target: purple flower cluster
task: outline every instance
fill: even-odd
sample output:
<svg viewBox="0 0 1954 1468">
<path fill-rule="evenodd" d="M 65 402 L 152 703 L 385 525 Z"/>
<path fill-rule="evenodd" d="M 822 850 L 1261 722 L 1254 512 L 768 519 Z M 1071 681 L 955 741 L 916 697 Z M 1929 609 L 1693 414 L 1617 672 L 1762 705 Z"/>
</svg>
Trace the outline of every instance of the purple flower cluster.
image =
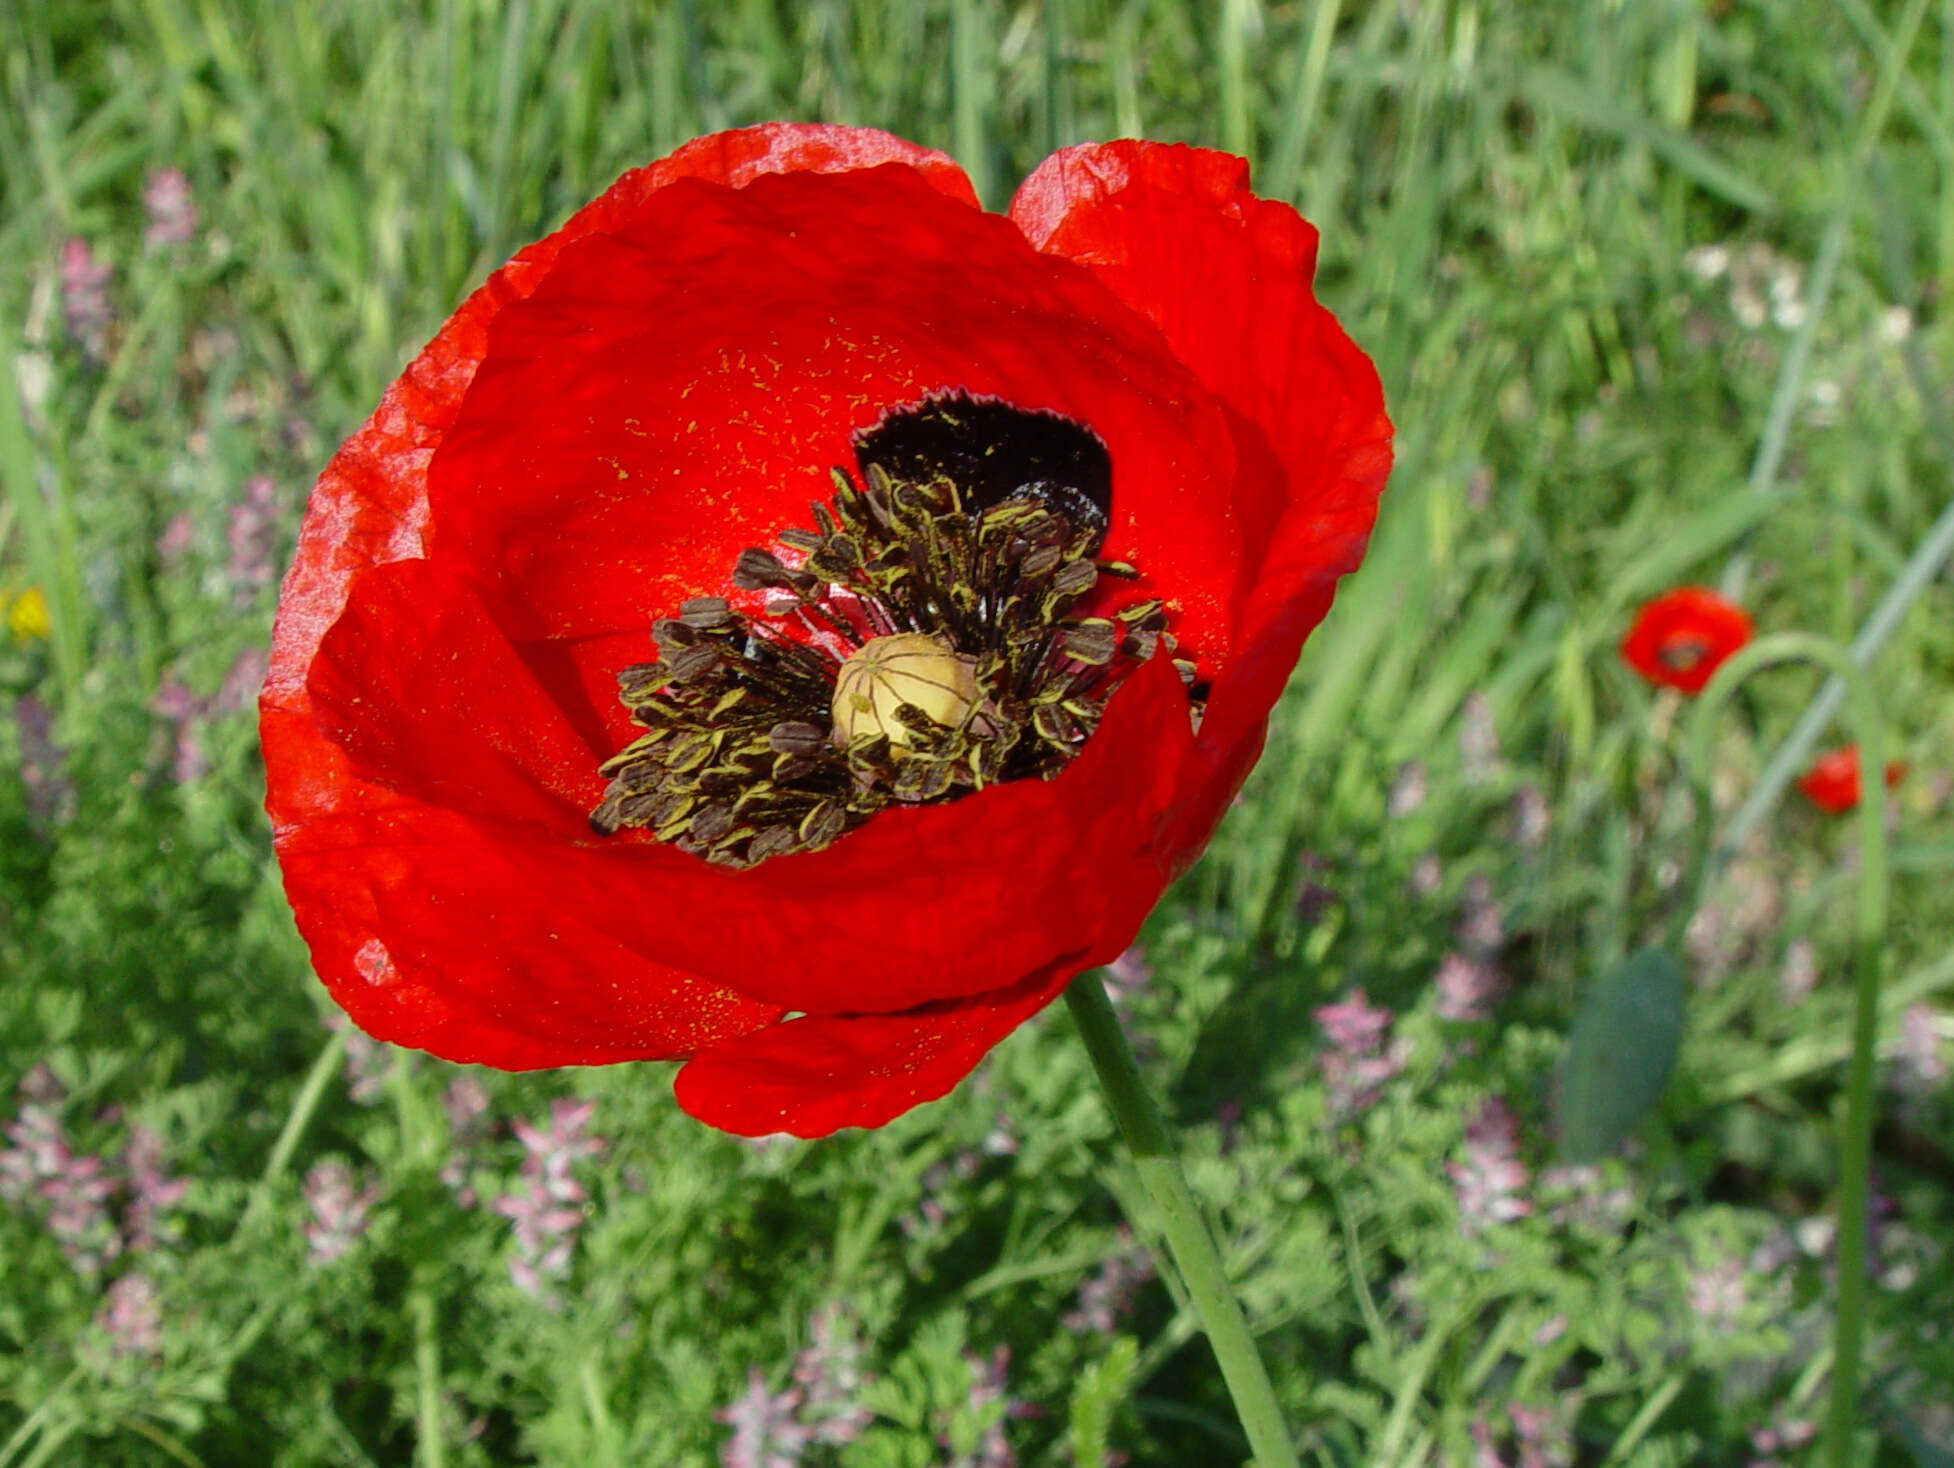
<svg viewBox="0 0 1954 1468">
<path fill-rule="evenodd" d="M 1784 1419 L 1775 1424 L 1754 1429 L 1750 1435 L 1752 1448 L 1759 1456 L 1750 1461 L 1747 1468 L 1787 1468 L 1786 1460 L 1777 1457 L 1780 1452 L 1794 1454 L 1817 1438 L 1816 1424 L 1800 1419 Z"/>
<path fill-rule="evenodd" d="M 165 677 L 151 703 L 151 712 L 162 720 L 171 749 L 171 774 L 178 783 L 191 783 L 209 772 L 210 764 L 203 747 L 200 726 L 210 719 L 240 712 L 252 706 L 268 670 L 268 653 L 255 643 L 240 651 L 215 694 L 201 698 L 174 677 Z"/>
<path fill-rule="evenodd" d="M 792 1373 L 801 1395 L 800 1417 L 814 1443 L 840 1447 L 857 1439 L 872 1420 L 872 1413 L 856 1400 L 866 1380 L 860 1363 L 864 1352 L 850 1316 L 837 1304 L 817 1310 L 810 1321 L 810 1344 L 797 1354 Z"/>
<path fill-rule="evenodd" d="M 813 1432 L 795 1417 L 804 1394 L 797 1387 L 773 1394 L 758 1367 L 749 1371 L 747 1392 L 714 1415 L 718 1421 L 734 1428 L 733 1437 L 721 1447 L 721 1468 L 796 1468 Z"/>
<path fill-rule="evenodd" d="M 1153 970 L 1147 959 L 1144 946 L 1136 943 L 1124 951 L 1102 971 L 1102 978 L 1110 1003 L 1118 1010 L 1149 992 L 1153 979 Z"/>
<path fill-rule="evenodd" d="M 1447 1164 L 1466 1233 L 1477 1233 L 1492 1225 L 1508 1223 L 1530 1214 L 1533 1205 L 1523 1195 L 1531 1181 L 1528 1169 L 1519 1159 L 1518 1118 L 1502 1099 L 1488 1098 L 1467 1127 L 1462 1159 Z"/>
<path fill-rule="evenodd" d="M 144 238 L 150 248 L 165 248 L 190 242 L 197 232 L 198 216 L 186 175 L 177 167 L 165 167 L 149 172 L 141 195 L 147 219 Z"/>
<path fill-rule="evenodd" d="M 586 1134 L 596 1103 L 563 1099 L 553 1103 L 547 1129 L 522 1120 L 512 1127 L 525 1152 L 519 1187 L 491 1202 L 492 1209 L 510 1220 L 517 1247 L 508 1264 L 512 1282 L 550 1309 L 561 1303 L 545 1282 L 567 1274 L 588 1193 L 571 1172 L 577 1162 L 602 1153 L 606 1143 Z"/>
<path fill-rule="evenodd" d="M 44 1210 L 43 1222 L 78 1272 L 92 1276 L 124 1252 L 155 1250 L 167 1241 L 172 1221 L 168 1215 L 186 1193 L 189 1183 L 164 1171 L 161 1138 L 139 1126 L 131 1128 L 119 1159 L 77 1153 L 69 1143 L 59 1118 L 63 1089 L 46 1066 L 37 1066 L 21 1084 L 18 1114 L 4 1129 L 10 1145 L 0 1152 L 0 1197 L 17 1205 L 32 1203 Z"/>
<path fill-rule="evenodd" d="M 244 486 L 242 497 L 230 510 L 227 528 L 228 559 L 227 576 L 236 608 L 245 609 L 272 583 L 276 573 L 279 536 L 285 517 L 281 509 L 279 487 L 269 475 L 254 475 Z"/>
<path fill-rule="evenodd" d="M 1387 1084 L 1403 1071 L 1411 1050 L 1409 1040 L 1387 1038 L 1395 1017 L 1390 1009 L 1370 1004 L 1361 986 L 1342 1002 L 1317 1007 L 1312 1014 L 1331 1045 L 1321 1061 L 1332 1113 L 1341 1117 L 1357 1116 L 1374 1105 Z"/>
<path fill-rule="evenodd" d="M 66 239 L 62 247 L 58 268 L 64 322 L 69 335 L 89 363 L 100 366 L 107 358 L 109 332 L 116 316 L 108 297 L 108 285 L 113 276 L 113 267 L 95 256 L 89 244 L 79 237 Z"/>
<path fill-rule="evenodd" d="M 348 1098 L 360 1106 L 376 1105 L 384 1096 L 387 1084 L 400 1054 L 372 1039 L 352 1025 L 342 1012 L 335 1010 L 325 1018 L 327 1028 L 345 1035 L 344 1063 Z"/>
<path fill-rule="evenodd" d="M 1388 792 L 1386 812 L 1388 820 L 1404 820 L 1421 808 L 1427 800 L 1429 787 L 1426 767 L 1420 760 L 1408 760 L 1401 764 L 1395 774 Z"/>
<path fill-rule="evenodd" d="M 951 1194 L 955 1185 L 973 1180 L 981 1172 L 986 1158 L 1016 1155 L 1019 1142 L 1007 1118 L 1000 1115 L 977 1148 L 965 1148 L 926 1170 L 921 1179 L 922 1197 L 916 1211 L 902 1219 L 901 1227 L 912 1239 L 939 1228 L 948 1220 L 955 1201 Z"/>
<path fill-rule="evenodd" d="M 1551 831 L 1551 812 L 1546 798 L 1536 786 L 1523 785 L 1514 793 L 1512 838 L 1521 849 L 1534 852 L 1544 845 Z"/>
<path fill-rule="evenodd" d="M 1549 1203 L 1544 1216 L 1558 1226 L 1578 1225 L 1604 1233 L 1617 1233 L 1624 1227 L 1634 1211 L 1635 1199 L 1631 1189 L 1624 1185 L 1604 1188 L 1602 1168 L 1590 1165 L 1560 1165 L 1543 1170 L 1537 1180 L 1536 1194 Z"/>
<path fill-rule="evenodd" d="M 1510 1431 L 1499 1435 L 1485 1419 L 1474 1420 L 1469 1429 L 1476 1447 L 1475 1468 L 1567 1468 L 1574 1460 L 1571 1434 L 1565 1422 L 1549 1411 L 1510 1404 L 1507 1409 Z M 1511 1440 L 1503 1448 L 1500 1443 L 1502 1436 Z"/>
<path fill-rule="evenodd" d="M 1433 982 L 1437 996 L 1435 1007 L 1440 1017 L 1456 1022 L 1475 1022 L 1489 1019 L 1506 988 L 1505 976 L 1499 968 L 1487 961 L 1468 957 L 1462 953 L 1450 952 L 1443 958 Z"/>
<path fill-rule="evenodd" d="M 1715 1257 L 1691 1272 L 1687 1292 L 1690 1311 L 1697 1321 L 1713 1335 L 1728 1336 L 1738 1326 L 1748 1301 L 1748 1281 L 1743 1261 L 1730 1257 Z"/>
<path fill-rule="evenodd" d="M 1494 895 L 1491 880 L 1483 872 L 1468 877 L 1461 894 L 1461 909 L 1455 937 L 1465 954 L 1476 961 L 1488 961 L 1496 955 L 1506 942 L 1504 915 Z"/>
<path fill-rule="evenodd" d="M 1476 690 L 1466 696 L 1461 709 L 1459 739 L 1463 779 L 1468 786 L 1484 785 L 1498 776 L 1502 766 L 1501 747 L 1490 700 L 1482 693 Z"/>
<path fill-rule="evenodd" d="M 1949 1069 L 1942 1043 L 1940 1022 L 1928 1004 L 1916 1002 L 1902 1013 L 1898 1042 L 1893 1051 L 1888 1083 L 1905 1097 L 1919 1099 L 1937 1091 L 1948 1077 Z"/>
<path fill-rule="evenodd" d="M 53 822 L 71 815 L 75 800 L 74 784 L 68 776 L 63 751 L 53 738 L 54 713 L 50 707 L 30 693 L 16 698 L 13 710 L 20 743 L 19 774 L 25 789 L 28 812 L 38 821 Z"/>
<path fill-rule="evenodd" d="M 1135 1243 L 1130 1229 L 1123 1224 L 1118 1231 L 1122 1246 L 1120 1252 L 1107 1256 L 1092 1275 L 1080 1285 L 1076 1307 L 1062 1318 L 1062 1323 L 1071 1331 L 1110 1334 L 1130 1310 L 1141 1288 L 1156 1276 L 1151 1258 L 1144 1248 Z"/>
<path fill-rule="evenodd" d="M 468 1170 L 472 1152 L 487 1134 L 489 1098 L 486 1089 L 473 1073 L 463 1073 L 452 1080 L 443 1095 L 443 1109 L 448 1123 L 450 1151 L 439 1172 L 440 1180 L 448 1186 L 463 1207 L 473 1207 L 477 1200 L 475 1190 L 468 1180 Z"/>
<path fill-rule="evenodd" d="M 809 1323 L 810 1344 L 797 1354 L 792 1370 L 795 1386 L 773 1393 L 759 1368 L 749 1369 L 747 1391 L 715 1416 L 735 1430 L 720 1452 L 721 1468 L 796 1468 L 809 1445 L 843 1446 L 857 1439 L 872 1421 L 872 1413 L 856 1400 L 866 1380 L 860 1365 L 863 1349 L 847 1312 L 835 1304 L 816 1311 Z"/>
<path fill-rule="evenodd" d="M 330 1159 L 314 1166 L 308 1173 L 301 1191 L 312 1216 L 301 1226 L 313 1266 L 323 1266 L 343 1257 L 367 1229 L 372 1208 L 381 1194 L 377 1182 L 358 1188 L 353 1170 L 344 1163 Z"/>
<path fill-rule="evenodd" d="M 967 1353 L 965 1360 L 971 1371 L 971 1385 L 967 1410 L 984 1423 L 972 1447 L 959 1452 L 946 1431 L 938 1441 L 952 1452 L 945 1468 L 1017 1468 L 1018 1460 L 1005 1432 L 1005 1422 L 1038 1415 L 1039 1409 L 1011 1396 L 1008 1387 L 1009 1346 L 999 1345 L 988 1358 Z"/>
<path fill-rule="evenodd" d="M 163 1323 L 159 1292 L 153 1280 L 142 1272 L 131 1272 L 118 1277 L 106 1290 L 102 1307 L 95 1317 L 95 1324 L 108 1335 L 113 1353 L 126 1356 L 146 1356 L 155 1354 L 160 1348 Z"/>
</svg>

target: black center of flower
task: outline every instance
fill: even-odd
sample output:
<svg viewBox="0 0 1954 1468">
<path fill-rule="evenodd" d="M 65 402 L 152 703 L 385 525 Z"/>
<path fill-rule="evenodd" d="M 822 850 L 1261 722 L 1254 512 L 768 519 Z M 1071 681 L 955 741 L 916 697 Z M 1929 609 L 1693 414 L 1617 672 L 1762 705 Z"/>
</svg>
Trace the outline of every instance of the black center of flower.
<svg viewBox="0 0 1954 1468">
<path fill-rule="evenodd" d="M 1695 636 L 1683 635 L 1665 640 L 1657 649 L 1657 658 L 1664 668 L 1676 672 L 1688 672 L 1698 666 L 1710 652 L 1707 642 Z"/>
<path fill-rule="evenodd" d="M 1102 441 L 1073 420 L 954 393 L 895 408 L 854 439 L 861 478 L 835 467 L 833 502 L 810 507 L 816 529 L 782 529 L 777 550 L 742 550 L 730 575 L 734 586 L 773 593 L 760 616 L 745 615 L 720 596 L 696 596 L 653 627 L 661 658 L 619 673 L 620 697 L 646 731 L 601 767 L 610 783 L 590 822 L 601 835 L 636 826 L 707 860 L 742 868 L 783 853 L 823 848 L 890 805 L 949 801 L 1004 780 L 1053 777 L 1081 750 L 1123 677 L 1159 650 L 1175 651 L 1165 604 L 1152 598 L 1115 607 L 1101 580 L 1132 580 L 1133 566 L 1096 558 L 1111 519 L 1110 459 Z M 1175 659 L 1190 688 L 1195 665 Z"/>
</svg>

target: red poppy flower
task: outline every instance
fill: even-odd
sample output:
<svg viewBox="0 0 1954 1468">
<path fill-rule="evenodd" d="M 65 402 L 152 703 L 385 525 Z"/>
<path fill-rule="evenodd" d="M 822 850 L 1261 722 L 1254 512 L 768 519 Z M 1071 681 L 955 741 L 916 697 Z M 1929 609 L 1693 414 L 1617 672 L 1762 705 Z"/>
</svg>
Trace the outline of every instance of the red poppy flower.
<svg viewBox="0 0 1954 1468">
<path fill-rule="evenodd" d="M 877 1125 L 952 1088 L 1002 1036 L 1127 945 L 1167 884 L 1193 861 L 1259 752 L 1269 711 L 1341 576 L 1360 562 L 1391 456 L 1377 373 L 1311 294 L 1316 232 L 1288 207 L 1252 196 L 1238 158 L 1132 141 L 1067 149 L 1037 168 L 1004 216 L 985 213 L 950 159 L 876 131 L 777 124 L 702 138 L 634 173 L 491 277 L 454 315 L 322 474 L 282 594 L 261 716 L 270 812 L 287 891 L 319 974 L 350 1017 L 376 1037 L 503 1069 L 679 1058 L 678 1099 L 697 1118 L 744 1135 Z M 754 793 L 637 797 L 728 751 L 834 793 L 755 832 L 737 825 Z M 825 668 L 873 634 L 850 694 L 868 729 L 825 711 L 773 723 L 756 746 L 739 704 Z M 993 640 L 976 649 L 925 625 L 935 651 L 883 637 L 887 603 L 909 618 L 977 607 Z M 941 596 L 892 581 L 940 542 L 962 550 Z M 1022 522 L 1005 582 L 971 545 Z M 871 556 L 847 527 L 883 531 L 897 511 L 924 517 Z M 642 748 L 659 719 L 681 722 L 694 754 Z M 1043 632 L 997 632 L 1028 586 Z M 1015 480 L 974 489 L 1000 442 Z M 924 707 L 903 691 L 934 680 L 946 689 Z M 841 585 L 875 573 L 881 593 Z"/>
<path fill-rule="evenodd" d="M 1699 587 L 1683 587 L 1668 592 L 1644 605 L 1619 649 L 1624 662 L 1649 681 L 1695 695 L 1706 686 L 1718 667 L 1752 638 L 1752 621 L 1743 609 L 1714 591 Z"/>
<path fill-rule="evenodd" d="M 1857 807 L 1861 798 L 1861 773 L 1858 747 L 1854 743 L 1829 752 L 1817 759 L 1808 772 L 1797 781 L 1797 788 L 1820 809 L 1829 814 L 1843 814 Z M 1884 780 L 1888 789 L 1896 786 L 1907 768 L 1902 762 L 1890 762 L 1885 766 Z"/>
</svg>

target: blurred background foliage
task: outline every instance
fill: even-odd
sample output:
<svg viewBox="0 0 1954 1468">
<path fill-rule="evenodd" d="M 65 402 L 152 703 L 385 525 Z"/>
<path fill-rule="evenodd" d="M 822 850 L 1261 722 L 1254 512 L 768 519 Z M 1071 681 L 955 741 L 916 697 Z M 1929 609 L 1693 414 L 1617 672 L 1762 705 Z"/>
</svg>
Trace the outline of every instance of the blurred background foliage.
<svg viewBox="0 0 1954 1468">
<path fill-rule="evenodd" d="M 1116 994 L 1174 1111 L 1308 1461 L 1319 1464 L 1756 1464 L 1801 1461 L 1824 1394 L 1854 835 L 1792 798 L 1743 849 L 1688 932 L 1689 1025 L 1676 1077 L 1630 1145 L 1595 1168 L 1556 1162 L 1553 1071 L 1592 977 L 1660 934 L 1678 906 L 1694 811 L 1679 765 L 1679 707 L 1622 668 L 1613 648 L 1644 597 L 1742 562 L 1759 627 L 1852 635 L 1949 503 L 1948 329 L 1938 310 L 1954 277 L 1954 3 L 1140 0 L 757 0 L 619 5 L 552 0 L 6 0 L 0 19 L 0 592 L 0 1260 L 0 1464 L 1196 1464 L 1246 1457 L 1208 1354 L 1122 1217 L 1145 1217 L 1064 1017 L 1028 1026 L 952 1098 L 870 1136 L 746 1145 L 679 1117 L 660 1067 L 506 1077 L 379 1050 L 331 1025 L 270 867 L 251 712 L 275 590 L 312 475 L 469 288 L 626 169 L 700 132 L 779 116 L 876 125 L 954 153 L 994 208 L 1051 147 L 1125 133 L 1234 149 L 1323 229 L 1320 293 L 1377 359 L 1399 430 L 1399 462 L 1369 561 L 1308 649 L 1241 806 L 1117 972 Z M 1907 773 L 1897 800 L 1863 1463 L 1943 1465 L 1954 1450 L 1954 1147 L 1949 1144 L 1954 590 L 1942 573 L 1916 598 L 1873 668 Z M 1712 789 L 1725 810 L 1743 796 L 1818 684 L 1788 669 L 1747 689 L 1718 741 Z M 1775 412 L 1786 452 L 1758 461 Z"/>
</svg>

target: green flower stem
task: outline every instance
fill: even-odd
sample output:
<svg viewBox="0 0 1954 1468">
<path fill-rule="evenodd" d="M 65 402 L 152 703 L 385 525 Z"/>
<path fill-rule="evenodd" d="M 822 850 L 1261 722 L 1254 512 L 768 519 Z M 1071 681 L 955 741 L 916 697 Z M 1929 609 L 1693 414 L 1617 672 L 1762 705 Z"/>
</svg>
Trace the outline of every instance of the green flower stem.
<svg viewBox="0 0 1954 1468">
<path fill-rule="evenodd" d="M 1297 1468 L 1298 1460 L 1265 1369 L 1238 1302 L 1229 1285 L 1220 1255 L 1182 1172 L 1169 1133 L 1146 1087 L 1096 970 L 1075 977 L 1064 994 L 1109 1104 L 1130 1150 L 1140 1181 L 1157 1211 L 1160 1228 L 1213 1349 L 1259 1468 Z"/>
<path fill-rule="evenodd" d="M 418 1425 L 418 1449 L 416 1461 L 423 1468 L 445 1468 L 445 1449 L 441 1412 L 441 1365 L 433 1299 L 425 1289 L 417 1289 L 410 1296 L 410 1307 L 414 1325 L 416 1373 L 418 1389 L 417 1415 Z"/>
<path fill-rule="evenodd" d="M 1859 750 L 1861 797 L 1858 810 L 1862 839 L 1855 931 L 1855 996 L 1843 1131 L 1840 1146 L 1840 1191 L 1837 1236 L 1838 1295 L 1824 1460 L 1835 1468 L 1851 1464 L 1853 1431 L 1858 1419 L 1858 1377 L 1865 1332 L 1870 1168 L 1874 1104 L 1874 1075 L 1888 897 L 1884 728 L 1870 683 L 1850 651 L 1832 640 L 1795 632 L 1766 638 L 1749 646 L 1722 666 L 1698 703 L 1690 731 L 1690 764 L 1703 800 L 1707 802 L 1710 747 L 1716 718 L 1741 680 L 1763 667 L 1796 659 L 1824 665 L 1844 689 Z M 1699 862 L 1699 907 L 1731 845 L 1729 834 Z"/>
</svg>

